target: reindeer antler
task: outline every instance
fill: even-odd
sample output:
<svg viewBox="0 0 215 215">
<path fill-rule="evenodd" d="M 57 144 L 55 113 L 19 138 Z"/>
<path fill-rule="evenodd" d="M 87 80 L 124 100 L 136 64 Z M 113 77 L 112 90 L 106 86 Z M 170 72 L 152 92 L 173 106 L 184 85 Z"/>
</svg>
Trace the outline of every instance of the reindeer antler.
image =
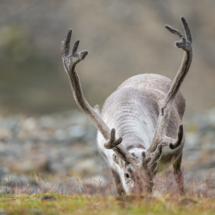
<svg viewBox="0 0 215 215">
<path fill-rule="evenodd" d="M 78 105 L 89 117 L 93 123 L 107 141 L 109 141 L 109 143 L 104 145 L 109 149 L 113 149 L 116 154 L 127 163 L 132 162 L 134 159 L 122 145 L 120 145 L 122 138 L 120 138 L 115 141 L 115 129 L 110 130 L 106 124 L 101 117 L 99 111 L 99 107 L 97 104 L 93 109 L 90 105 L 85 98 L 83 94 L 80 82 L 80 80 L 76 71 L 76 66 L 80 61 L 84 60 L 88 53 L 88 51 L 84 50 L 86 51 L 77 52 L 80 41 L 78 39 L 75 43 L 72 50 L 72 52 L 70 55 L 70 45 L 72 34 L 72 29 L 70 29 L 61 44 L 61 51 L 64 68 L 69 78 L 71 87 L 75 100 Z"/>
<path fill-rule="evenodd" d="M 170 115 L 172 108 L 172 104 L 175 97 L 185 77 L 189 70 L 192 60 L 192 38 L 190 30 L 187 22 L 185 18 L 183 17 L 181 18 L 182 24 L 182 25 L 185 31 L 185 35 L 179 31 L 168 25 L 164 26 L 172 33 L 178 35 L 181 39 L 181 41 L 175 43 L 175 45 L 179 48 L 183 49 L 185 52 L 182 63 L 179 69 L 165 98 L 159 101 L 159 115 L 156 129 L 154 137 L 151 145 L 147 151 L 147 155 L 155 151 L 159 144 L 166 145 L 170 145 L 168 146 L 172 149 L 179 147 L 182 141 L 183 135 L 183 125 L 179 125 L 177 139 L 174 139 L 166 136 L 166 133 L 169 122 Z"/>
<path fill-rule="evenodd" d="M 184 132 L 183 131 L 183 125 L 179 125 L 177 139 L 174 139 L 166 136 L 166 133 L 172 108 L 172 104 L 175 97 L 185 77 L 189 70 L 191 64 L 192 58 L 192 38 L 190 30 L 186 20 L 183 16 L 181 19 L 183 27 L 185 31 L 185 35 L 179 31 L 168 25 L 164 26 L 172 33 L 178 35 L 181 39 L 181 41 L 175 43 L 176 47 L 183 49 L 185 52 L 182 63 L 177 73 L 167 94 L 163 100 L 159 100 L 159 115 L 156 129 L 153 140 L 151 145 L 148 149 L 147 152 L 142 154 L 142 166 L 144 170 L 148 172 L 148 184 L 147 189 L 150 193 L 152 190 L 153 183 L 152 179 L 156 172 L 157 164 L 162 154 L 162 147 L 169 144 L 170 149 L 175 149 L 180 146 L 182 141 Z"/>
</svg>

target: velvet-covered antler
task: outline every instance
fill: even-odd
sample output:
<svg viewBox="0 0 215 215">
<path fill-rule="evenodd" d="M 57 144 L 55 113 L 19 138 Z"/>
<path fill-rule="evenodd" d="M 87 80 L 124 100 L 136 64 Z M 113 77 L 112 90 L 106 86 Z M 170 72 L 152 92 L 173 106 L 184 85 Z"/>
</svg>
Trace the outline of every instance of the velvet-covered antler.
<svg viewBox="0 0 215 215">
<path fill-rule="evenodd" d="M 177 140 L 166 136 L 167 129 L 169 124 L 169 120 L 172 109 L 172 104 L 175 97 L 185 77 L 189 70 L 192 60 L 192 38 L 190 30 L 186 20 L 183 16 L 181 19 L 183 27 L 185 31 L 185 35 L 179 31 L 168 25 L 164 27 L 172 33 L 178 35 L 181 39 L 181 41 L 175 43 L 176 47 L 183 49 L 185 52 L 182 63 L 177 73 L 167 94 L 163 100 L 159 100 L 159 115 L 156 129 L 154 137 L 151 145 L 148 149 L 145 157 L 150 157 L 151 159 L 148 165 L 148 169 L 153 169 L 154 172 L 150 171 L 149 172 L 150 179 L 156 173 L 157 163 L 162 153 L 162 146 L 169 145 L 170 149 L 175 149 L 181 145 L 184 133 L 183 128 L 183 124 L 179 125 L 177 135 Z M 150 181 L 149 186 L 149 190 L 151 190 L 152 183 Z"/>
<path fill-rule="evenodd" d="M 183 16 L 181 19 L 183 27 L 185 31 L 185 35 L 179 31 L 168 25 L 164 26 L 172 33 L 178 35 L 181 39 L 181 41 L 175 43 L 175 45 L 179 48 L 183 49 L 185 52 L 182 63 L 177 73 L 167 94 L 164 99 L 160 100 L 159 101 L 159 115 L 156 129 L 154 137 L 151 145 L 147 151 L 147 155 L 155 151 L 158 145 L 158 144 L 167 145 L 172 149 L 174 149 L 178 147 L 182 141 L 183 135 L 183 126 L 179 124 L 178 131 L 178 135 L 177 139 L 174 139 L 166 136 L 166 133 L 172 108 L 172 104 L 175 97 L 185 77 L 189 70 L 192 60 L 192 38 L 190 30 L 187 22 L 185 18 Z"/>
<path fill-rule="evenodd" d="M 99 107 L 97 104 L 93 109 L 90 105 L 85 98 L 83 94 L 80 82 L 80 80 L 76 71 L 76 66 L 80 61 L 84 60 L 88 53 L 88 51 L 84 50 L 86 51 L 77 52 L 79 44 L 79 40 L 76 41 L 73 47 L 72 53 L 70 55 L 70 43 L 72 35 L 72 30 L 69 30 L 64 40 L 62 41 L 61 46 L 61 51 L 64 68 L 69 78 L 71 87 L 73 94 L 75 100 L 78 105 L 89 117 L 93 123 L 107 141 L 110 141 L 105 146 L 110 149 L 113 149 L 118 156 L 126 162 L 130 161 L 132 156 L 127 152 L 122 145 L 118 145 L 122 142 L 122 138 L 115 140 L 115 129 L 110 130 L 101 117 L 99 112 Z"/>
</svg>

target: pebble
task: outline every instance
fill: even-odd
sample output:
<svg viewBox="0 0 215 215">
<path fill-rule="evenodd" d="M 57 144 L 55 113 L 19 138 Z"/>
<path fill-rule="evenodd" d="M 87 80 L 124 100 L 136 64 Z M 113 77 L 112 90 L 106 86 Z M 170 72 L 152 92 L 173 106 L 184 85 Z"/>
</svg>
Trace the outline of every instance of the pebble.
<svg viewBox="0 0 215 215">
<path fill-rule="evenodd" d="M 1 179 L 4 175 L 5 175 L 9 173 L 9 170 L 5 167 L 0 167 L 0 181 Z"/>
<path fill-rule="evenodd" d="M 6 212 L 2 209 L 0 209 L 0 215 L 6 215 Z"/>
<path fill-rule="evenodd" d="M 28 184 L 32 186 L 38 186 L 38 184 L 35 180 L 25 176 L 18 176 L 14 174 L 7 174 L 9 175 L 4 175 L 1 179 L 1 184 L 6 185 L 4 186 L 16 187 L 20 187 L 28 185 Z"/>
<path fill-rule="evenodd" d="M 99 154 L 96 142 L 96 129 L 85 114 L 76 110 L 74 111 L 36 117 L 27 117 L 23 115 L 18 115 L 5 118 L 0 116 L 0 172 L 1 188 L 0 193 L 7 191 L 16 186 L 21 187 L 23 183 L 25 187 L 29 184 L 33 187 L 38 188 L 37 193 L 41 185 L 34 180 L 23 175 L 19 176 L 10 172 L 28 173 L 33 171 L 58 174 L 59 173 L 65 174 L 69 171 L 74 171 L 80 176 L 86 178 L 94 176 L 99 177 L 104 177 L 103 169 L 110 170 L 107 164 Z M 186 138 L 183 153 L 183 167 L 188 173 L 191 172 L 195 176 L 201 176 L 202 171 L 209 171 L 214 168 L 215 146 L 215 109 L 201 114 L 193 114 L 187 117 L 184 121 L 184 125 L 186 133 Z M 90 184 L 88 178 L 84 182 L 87 186 Z M 29 188 L 28 193 L 34 193 L 34 190 Z M 62 185 L 55 189 L 61 190 Z M 44 191 L 49 189 L 44 187 Z M 108 177 L 112 174 L 108 173 Z"/>
<path fill-rule="evenodd" d="M 40 198 L 42 202 L 43 201 L 54 201 L 57 199 L 53 196 L 49 195 L 45 195 Z"/>
</svg>

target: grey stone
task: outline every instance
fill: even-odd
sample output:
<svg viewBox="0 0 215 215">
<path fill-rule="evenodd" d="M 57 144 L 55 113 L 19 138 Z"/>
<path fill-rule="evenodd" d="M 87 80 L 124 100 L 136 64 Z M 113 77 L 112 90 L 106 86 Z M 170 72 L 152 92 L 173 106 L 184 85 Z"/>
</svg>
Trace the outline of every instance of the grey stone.
<svg viewBox="0 0 215 215">
<path fill-rule="evenodd" d="M 104 190 L 107 184 L 107 182 L 105 178 L 103 176 L 97 175 L 98 176 L 94 176 L 90 178 L 84 179 L 82 181 L 83 190 L 87 193 L 89 194 L 93 194 L 101 192 L 104 192 Z"/>
<path fill-rule="evenodd" d="M 80 125 L 75 125 L 77 126 L 72 126 L 69 128 L 68 129 L 68 134 L 69 138 L 72 138 L 77 139 L 83 137 L 86 133 L 84 128 Z"/>
<path fill-rule="evenodd" d="M 5 185 L 6 186 L 15 187 L 19 187 L 28 185 L 28 184 L 32 186 L 32 185 L 34 186 L 38 186 L 38 183 L 34 180 L 25 176 L 18 176 L 14 174 L 10 174 L 8 175 L 4 175 L 1 180 L 1 184 Z"/>
<path fill-rule="evenodd" d="M 45 195 L 40 198 L 42 202 L 43 201 L 54 201 L 57 199 L 53 196 L 49 195 Z"/>
<path fill-rule="evenodd" d="M 6 215 L 6 211 L 5 213 L 4 209 L 0 209 L 0 215 Z"/>
<path fill-rule="evenodd" d="M 74 167 L 75 170 L 82 172 L 82 171 L 95 172 L 96 170 L 96 164 L 94 159 L 85 159 L 85 160 L 77 162 L 77 163 Z"/>
<path fill-rule="evenodd" d="M 0 181 L 1 179 L 4 175 L 5 175 L 9 173 L 9 170 L 5 167 L 0 167 Z"/>
<path fill-rule="evenodd" d="M 186 138 L 185 142 L 184 149 L 188 150 L 191 149 L 195 149 L 199 146 L 200 136 L 198 133 L 191 132 L 187 132 L 186 134 Z"/>
<path fill-rule="evenodd" d="M 11 188 L 8 186 L 3 186 L 3 184 L 0 188 L 0 194 L 9 194 L 11 192 Z"/>
<path fill-rule="evenodd" d="M 36 208 L 32 208 L 31 210 L 30 208 L 30 213 L 34 215 L 42 215 L 44 213 L 42 211 Z"/>
<path fill-rule="evenodd" d="M 51 163 L 49 168 L 50 168 L 51 171 L 56 172 L 61 171 L 66 169 L 66 166 L 60 162 L 55 162 Z"/>
</svg>

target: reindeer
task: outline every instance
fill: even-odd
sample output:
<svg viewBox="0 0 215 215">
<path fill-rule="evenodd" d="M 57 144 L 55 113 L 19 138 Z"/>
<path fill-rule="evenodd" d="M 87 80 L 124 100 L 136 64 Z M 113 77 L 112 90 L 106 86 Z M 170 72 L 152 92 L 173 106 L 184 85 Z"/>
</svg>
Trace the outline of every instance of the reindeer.
<svg viewBox="0 0 215 215">
<path fill-rule="evenodd" d="M 79 107 L 85 112 L 98 130 L 97 138 L 98 148 L 101 153 L 111 168 L 115 181 L 118 194 L 123 194 L 142 193 L 143 191 L 152 192 L 156 173 L 164 171 L 171 165 L 173 166 L 174 174 L 180 194 L 184 194 L 183 181 L 183 177 L 181 169 L 182 151 L 185 139 L 184 128 L 183 130 L 182 119 L 185 109 L 185 100 L 179 89 L 190 67 L 192 59 L 192 36 L 186 19 L 182 16 L 181 20 L 186 35 L 168 25 L 164 26 L 172 33 L 178 35 L 181 40 L 175 43 L 176 47 L 184 50 L 184 54 L 182 63 L 173 81 L 163 76 L 156 74 L 142 74 L 131 77 L 121 84 L 106 100 L 103 106 L 101 113 L 97 104 L 93 109 L 84 97 L 78 75 L 76 71 L 76 65 L 87 57 L 88 51 L 77 52 L 79 40 L 75 42 L 71 55 L 70 52 L 70 42 L 72 34 L 72 30 L 69 31 L 61 44 L 61 51 L 64 68 L 69 78 L 74 98 Z"/>
</svg>

